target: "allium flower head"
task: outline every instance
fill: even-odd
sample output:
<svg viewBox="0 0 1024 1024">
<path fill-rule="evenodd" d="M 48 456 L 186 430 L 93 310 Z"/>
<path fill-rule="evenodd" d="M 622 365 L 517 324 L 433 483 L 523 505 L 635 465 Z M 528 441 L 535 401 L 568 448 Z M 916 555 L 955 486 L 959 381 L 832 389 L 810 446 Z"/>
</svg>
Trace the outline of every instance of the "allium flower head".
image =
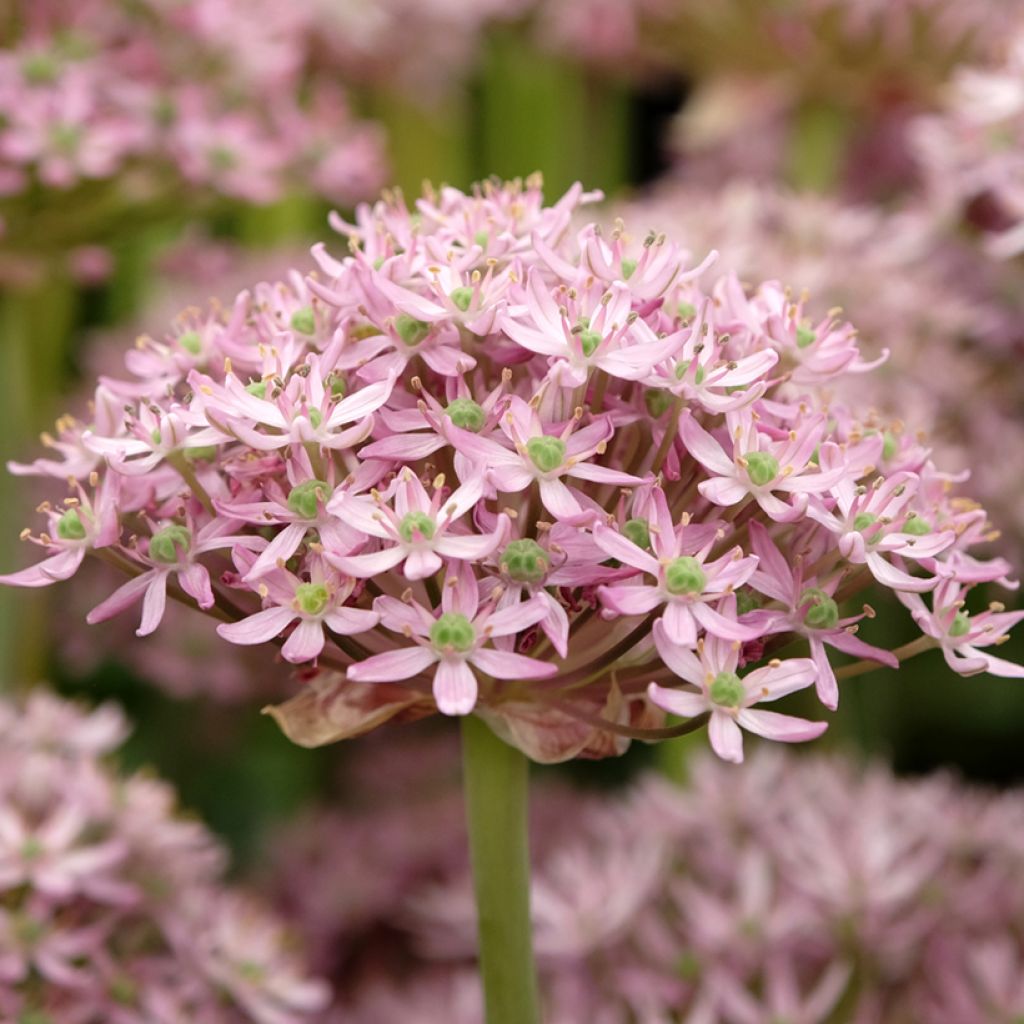
<svg viewBox="0 0 1024 1024">
<path fill-rule="evenodd" d="M 281 923 L 247 895 L 223 887 L 224 852 L 200 823 L 178 815 L 172 790 L 150 777 L 119 778 L 104 758 L 125 738 L 125 721 L 113 706 L 87 713 L 38 690 L 21 706 L 0 704 L 0 1015 L 4 1020 L 73 1021 L 83 1024 L 140 1021 L 201 1021 L 210 1024 L 300 1024 L 326 1008 L 329 992 L 322 982 L 310 980 L 288 946 Z"/>
<path fill-rule="evenodd" d="M 481 714 L 498 733 L 542 761 L 620 753 L 632 738 L 654 740 L 710 722 L 715 750 L 734 761 L 742 757 L 738 726 L 781 740 L 809 739 L 825 728 L 753 706 L 811 685 L 832 708 L 839 694 L 826 647 L 892 665 L 898 657 L 855 640 L 860 618 L 840 606 L 869 584 L 908 594 L 1006 579 L 1006 564 L 968 554 L 987 537 L 982 510 L 964 504 L 911 435 L 890 436 L 832 396 L 844 376 L 868 374 L 853 328 L 830 316 L 813 323 L 784 287 L 772 281 L 747 289 L 730 273 L 703 284 L 710 258 L 697 262 L 664 234 L 573 223 L 597 196 L 575 186 L 553 206 L 545 206 L 538 180 L 427 192 L 412 208 L 394 194 L 334 225 L 349 239 L 347 256 L 316 246 L 317 270 L 249 290 L 131 356 L 128 379 L 102 379 L 91 424 L 63 423 L 60 457 L 19 469 L 62 478 L 81 465 L 90 471 L 63 505 L 44 505 L 43 562 L 1 580 L 34 587 L 71 576 L 87 554 L 112 563 L 133 578 L 90 614 L 97 621 L 141 599 L 145 634 L 159 628 L 166 594 L 209 611 L 226 643 L 279 645 L 284 660 L 305 666 L 306 691 L 273 711 L 290 736 L 309 745 L 360 733 L 396 716 Z M 797 635 L 809 639 L 812 656 L 777 660 L 773 654 Z M 689 725 L 664 727 L 667 711 L 693 717 Z M 914 651 L 943 640 L 929 629 Z"/>
</svg>

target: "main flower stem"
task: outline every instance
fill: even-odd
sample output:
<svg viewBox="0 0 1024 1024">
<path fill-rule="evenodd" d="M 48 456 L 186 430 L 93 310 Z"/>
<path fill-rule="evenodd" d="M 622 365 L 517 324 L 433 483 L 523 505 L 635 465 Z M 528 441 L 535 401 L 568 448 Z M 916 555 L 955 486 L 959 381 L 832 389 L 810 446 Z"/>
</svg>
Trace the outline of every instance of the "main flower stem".
<svg viewBox="0 0 1024 1024">
<path fill-rule="evenodd" d="M 527 814 L 528 790 L 528 762 L 524 755 L 498 738 L 483 721 L 472 715 L 462 719 L 463 779 L 469 839 L 477 909 L 479 960 L 485 998 L 487 1024 L 539 1024 L 540 1018 L 536 968 L 533 954 L 529 902 L 529 860 Z"/>
</svg>

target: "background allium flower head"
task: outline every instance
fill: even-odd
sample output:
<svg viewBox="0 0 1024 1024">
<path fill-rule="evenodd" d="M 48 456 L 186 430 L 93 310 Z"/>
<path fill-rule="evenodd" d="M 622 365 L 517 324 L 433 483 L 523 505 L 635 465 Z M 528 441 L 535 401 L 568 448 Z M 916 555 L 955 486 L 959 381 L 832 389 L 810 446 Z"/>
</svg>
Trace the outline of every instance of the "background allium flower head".
<svg viewBox="0 0 1024 1024">
<path fill-rule="evenodd" d="M 334 72 L 318 67 L 317 26 L 312 5 L 199 0 L 171 4 L 150 0 L 137 4 L 19 0 L 3 16 L 12 33 L 0 58 L 0 219 L 3 223 L 2 254 L 16 266 L 32 257 L 63 255 L 70 245 L 103 243 L 121 211 L 142 211 L 147 217 L 180 202 L 184 184 L 195 201 L 217 196 L 249 203 L 269 203 L 297 187 L 313 189 L 332 201 L 349 204 L 379 188 L 384 178 L 383 139 L 376 124 L 355 120 Z"/>
<path fill-rule="evenodd" d="M 477 712 L 502 736 L 542 762 L 620 753 L 632 738 L 654 740 L 710 722 L 715 750 L 734 761 L 743 757 L 737 725 L 781 741 L 808 739 L 825 727 L 759 705 L 812 685 L 829 708 L 839 700 L 830 649 L 891 665 L 900 656 L 856 641 L 860 618 L 841 607 L 870 584 L 910 595 L 1007 579 L 1008 565 L 973 553 L 988 536 L 984 510 L 963 501 L 910 431 L 888 431 L 875 414 L 834 398 L 845 378 L 867 376 L 880 361 L 861 358 L 855 330 L 832 312 L 819 320 L 776 281 L 745 288 L 733 273 L 708 279 L 707 267 L 657 230 L 638 237 L 573 220 L 597 195 L 576 186 L 550 208 L 533 180 L 427 192 L 411 209 L 394 194 L 333 225 L 349 239 L 347 256 L 314 247 L 318 270 L 244 291 L 231 304 L 191 313 L 164 336 L 146 338 L 127 356 L 128 378 L 102 377 L 89 423 L 64 421 L 57 456 L 18 470 L 76 481 L 63 504 L 43 504 L 42 562 L 0 579 L 11 585 L 42 586 L 74 575 L 88 554 L 113 564 L 132 578 L 88 615 L 95 622 L 141 602 L 141 633 L 159 629 L 168 596 L 196 604 L 218 619 L 226 643 L 280 645 L 284 660 L 304 666 L 305 691 L 273 712 L 291 737 L 310 746 L 368 730 L 390 718 Z M 812 659 L 774 657 L 794 635 L 812 641 Z M 995 616 L 979 646 L 1000 642 L 1009 620 Z M 927 625 L 909 653 L 945 642 Z M 950 663 L 968 674 L 983 667 L 969 651 Z M 666 710 L 692 719 L 681 727 L 662 728 Z M 1016 671 L 988 657 L 989 670 Z"/>
<path fill-rule="evenodd" d="M 1023 802 L 1019 790 L 999 795 L 969 788 L 947 776 L 902 781 L 880 766 L 862 767 L 842 758 L 801 758 L 762 748 L 742 773 L 710 757 L 696 759 L 685 789 L 648 776 L 626 792 L 598 796 L 539 787 L 532 812 L 532 915 L 548 1019 L 558 1022 L 692 1021 L 759 1022 L 778 1019 L 803 1022 L 912 1020 L 932 1024 L 1010 1019 L 1020 1011 L 1019 960 Z M 428 1022 L 479 1020 L 479 990 L 471 971 L 476 936 L 471 884 L 457 830 L 421 828 L 419 812 L 447 806 L 443 789 L 426 800 L 413 784 L 402 801 L 305 815 L 281 837 L 270 887 L 312 944 L 319 969 L 347 983 L 337 1020 L 376 1020 L 375 1013 Z M 391 763 L 379 748 L 370 760 L 383 773 Z M 392 869 L 384 873 L 369 869 L 378 856 Z M 358 872 L 348 888 L 340 864 Z"/>
<path fill-rule="evenodd" d="M 179 816 L 173 792 L 163 783 L 142 775 L 119 779 L 106 758 L 125 737 L 125 721 L 112 705 L 87 713 L 39 689 L 22 705 L 0 704 L 0 1012 L 5 1020 L 73 1021 L 85 1024 L 147 1020 L 293 1024 L 312 1019 L 329 1002 L 326 985 L 306 978 L 277 919 L 247 895 L 223 887 L 224 852 L 200 823 Z"/>
</svg>

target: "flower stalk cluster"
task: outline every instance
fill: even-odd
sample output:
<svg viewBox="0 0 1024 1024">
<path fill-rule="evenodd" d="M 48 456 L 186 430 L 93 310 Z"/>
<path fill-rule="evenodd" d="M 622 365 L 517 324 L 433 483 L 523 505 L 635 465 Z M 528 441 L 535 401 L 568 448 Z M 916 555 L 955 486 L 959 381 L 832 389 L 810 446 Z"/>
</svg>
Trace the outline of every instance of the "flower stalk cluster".
<svg viewBox="0 0 1024 1024">
<path fill-rule="evenodd" d="M 975 552 L 992 534 L 983 509 L 961 497 L 913 432 L 884 426 L 832 397 L 837 382 L 877 366 L 860 358 L 855 329 L 831 315 L 813 322 L 800 300 L 772 281 L 748 290 L 730 273 L 703 285 L 712 256 L 694 265 L 686 251 L 655 231 L 641 238 L 572 222 L 583 205 L 598 198 L 577 186 L 549 208 L 535 180 L 428 193 L 411 208 L 395 194 L 333 225 L 349 239 L 344 258 L 315 247 L 316 271 L 242 292 L 230 308 L 188 314 L 162 339 L 145 338 L 127 357 L 128 378 L 100 380 L 89 423 L 63 420 L 52 457 L 15 470 L 74 480 L 66 500 L 43 505 L 42 561 L 1 581 L 31 588 L 69 579 L 88 555 L 106 560 L 130 578 L 88 616 L 97 622 L 142 602 L 140 635 L 159 628 L 168 594 L 208 611 L 226 643 L 279 645 L 284 660 L 304 667 L 307 690 L 275 712 L 291 737 L 311 745 L 364 731 L 394 716 L 481 714 L 501 736 L 541 762 L 618 753 L 633 739 L 658 739 L 709 722 L 712 746 L 724 759 L 743 759 L 742 730 L 788 742 L 814 738 L 826 727 L 762 706 L 808 686 L 832 709 L 840 697 L 829 650 L 895 667 L 898 657 L 857 636 L 870 607 L 853 601 L 868 587 L 889 588 L 909 604 L 927 639 L 913 649 L 940 646 L 957 672 L 1024 672 L 993 653 L 1019 615 L 996 609 L 972 617 L 967 595 L 980 583 L 1009 582 L 1007 563 Z M 666 727 L 666 712 L 688 719 Z"/>
</svg>

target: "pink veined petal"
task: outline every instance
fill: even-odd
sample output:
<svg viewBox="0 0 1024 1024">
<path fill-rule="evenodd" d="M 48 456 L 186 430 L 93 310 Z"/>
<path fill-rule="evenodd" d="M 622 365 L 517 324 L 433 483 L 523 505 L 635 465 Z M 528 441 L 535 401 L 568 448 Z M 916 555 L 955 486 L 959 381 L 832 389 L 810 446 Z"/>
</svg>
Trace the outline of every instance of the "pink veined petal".
<svg viewBox="0 0 1024 1024">
<path fill-rule="evenodd" d="M 773 541 L 767 529 L 754 519 L 749 526 L 752 550 L 759 559 L 757 569 L 751 578 L 751 585 L 765 595 L 788 604 L 793 592 L 793 571 Z"/>
<path fill-rule="evenodd" d="M 437 552 L 447 558 L 453 558 L 473 560 L 481 559 L 492 553 L 502 541 L 502 531 L 497 531 L 493 534 L 486 534 L 456 535 L 446 534 L 436 541 L 434 547 Z"/>
<path fill-rule="evenodd" d="M 700 604 L 689 605 L 681 601 L 669 600 L 666 604 L 664 613 L 661 621 L 665 634 L 672 643 L 686 647 L 695 646 L 697 641 L 697 625 L 695 619 L 695 613 Z"/>
<path fill-rule="evenodd" d="M 719 476 L 730 476 L 736 471 L 732 460 L 717 441 L 699 425 L 688 409 L 684 411 L 679 418 L 679 434 L 688 452 L 710 472 Z"/>
<path fill-rule="evenodd" d="M 390 375 L 385 380 L 365 386 L 355 393 L 345 398 L 334 407 L 325 425 L 327 429 L 331 430 L 343 424 L 361 420 L 368 416 L 386 402 L 390 396 L 394 386 L 394 377 Z"/>
<path fill-rule="evenodd" d="M 546 678 L 554 675 L 559 671 L 556 665 L 511 652 L 484 648 L 476 651 L 469 657 L 473 664 L 495 679 L 510 680 L 520 680 Z"/>
<path fill-rule="evenodd" d="M 775 666 L 766 666 L 755 670 L 742 679 L 749 703 L 774 700 L 811 685 L 815 682 L 816 670 L 814 662 L 807 658 L 796 658 L 786 660 Z"/>
<path fill-rule="evenodd" d="M 712 712 L 708 728 L 710 743 L 716 754 L 724 760 L 734 763 L 743 763 L 743 740 L 742 733 L 736 721 L 727 713 L 716 710 Z"/>
<path fill-rule="evenodd" d="M 370 578 L 388 571 L 401 562 L 407 553 L 402 546 L 393 546 L 376 552 L 350 556 L 341 556 L 326 552 L 324 556 L 329 563 L 347 575 L 358 578 Z"/>
<path fill-rule="evenodd" d="M 567 486 L 559 479 L 540 479 L 539 484 L 540 498 L 545 508 L 557 519 L 568 518 L 583 511 Z"/>
<path fill-rule="evenodd" d="M 744 728 L 767 739 L 782 742 L 801 742 L 817 739 L 827 728 L 829 723 L 812 721 L 779 713 L 757 709 L 742 709 L 738 715 L 738 722 Z"/>
<path fill-rule="evenodd" d="M 876 580 L 891 589 L 898 591 L 907 591 L 921 593 L 932 590 L 936 585 L 938 581 L 936 577 L 915 577 L 892 566 L 885 558 L 874 552 L 869 552 L 866 556 L 866 564 Z"/>
<path fill-rule="evenodd" d="M 256 579 L 277 567 L 278 561 L 287 561 L 297 550 L 305 535 L 308 525 L 304 523 L 295 523 L 287 526 L 278 533 L 274 537 L 261 554 L 245 577 L 247 581 Z"/>
<path fill-rule="evenodd" d="M 661 566 L 656 559 L 612 528 L 600 523 L 594 527 L 593 536 L 595 542 L 605 553 L 621 562 L 635 567 L 657 577 Z"/>
<path fill-rule="evenodd" d="M 352 665 L 345 671 L 348 678 L 356 682 L 380 682 L 401 681 L 412 677 L 422 672 L 440 658 L 431 648 L 417 645 L 375 655 Z"/>
<path fill-rule="evenodd" d="M 547 606 L 542 596 L 538 595 L 530 599 L 507 607 L 488 616 L 481 626 L 490 636 L 503 636 L 517 633 L 541 621 L 547 613 Z"/>
<path fill-rule="evenodd" d="M 838 707 L 839 695 L 838 682 L 829 660 L 824 644 L 819 638 L 813 636 L 809 639 L 811 658 L 815 665 L 817 672 L 816 692 L 822 703 L 830 710 L 834 710 Z"/>
<path fill-rule="evenodd" d="M 969 653 L 985 660 L 985 671 L 992 675 L 1008 678 L 1024 678 L 1024 666 L 1016 664 L 989 654 L 985 651 L 974 648 L 966 644 L 961 650 L 965 653 Z"/>
<path fill-rule="evenodd" d="M 85 547 L 77 547 L 66 549 L 22 571 L 0 576 L 0 584 L 25 587 L 43 587 L 69 578 L 77 571 L 85 556 Z"/>
<path fill-rule="evenodd" d="M 627 486 L 643 483 L 642 479 L 633 475 L 606 467 L 599 464 L 587 462 L 579 462 L 566 471 L 568 476 L 588 481 L 604 484 Z"/>
<path fill-rule="evenodd" d="M 298 615 L 291 609 L 280 605 L 256 613 L 236 623 L 223 623 L 217 626 L 218 634 L 230 642 L 243 645 L 251 645 L 265 642 L 277 637 Z"/>
<path fill-rule="evenodd" d="M 894 669 L 899 667 L 898 658 L 890 651 L 867 643 L 855 635 L 844 631 L 840 631 L 823 636 L 824 642 L 831 645 L 844 652 L 859 658 L 875 660 L 884 665 Z"/>
<path fill-rule="evenodd" d="M 714 504 L 725 507 L 737 504 L 744 499 L 749 492 L 747 487 L 734 478 L 721 476 L 712 478 L 702 482 L 698 485 L 698 489 L 702 496 Z"/>
<path fill-rule="evenodd" d="M 432 576 L 438 572 L 443 564 L 441 559 L 434 551 L 422 549 L 414 549 L 408 553 L 403 570 L 405 577 L 410 580 L 419 580 Z"/>
<path fill-rule="evenodd" d="M 707 699 L 703 694 L 696 693 L 689 691 L 665 687 L 652 682 L 648 685 L 647 693 L 650 700 L 656 705 L 666 711 L 683 717 L 692 718 L 708 710 L 709 706 Z"/>
<path fill-rule="evenodd" d="M 153 569 L 129 581 L 121 586 L 112 594 L 89 612 L 86 618 L 87 623 L 94 624 L 104 621 L 120 613 L 129 607 L 142 597 L 155 577 L 159 574 L 158 570 Z"/>
<path fill-rule="evenodd" d="M 441 660 L 438 664 L 433 683 L 433 692 L 439 711 L 447 715 L 465 715 L 472 711 L 476 703 L 478 688 L 475 675 L 464 660 Z"/>
<path fill-rule="evenodd" d="M 476 365 L 476 360 L 458 345 L 429 345 L 420 349 L 419 353 L 430 368 L 440 375 L 447 377 L 454 377 L 462 373 L 473 369 Z"/>
<path fill-rule="evenodd" d="M 395 632 L 405 632 L 407 626 L 414 634 L 424 636 L 428 634 L 435 621 L 434 617 L 419 605 L 407 603 L 389 596 L 381 596 L 374 601 L 373 610 L 380 615 L 381 624 L 386 628 Z"/>
<path fill-rule="evenodd" d="M 325 642 L 323 624 L 321 619 L 303 618 L 288 638 L 282 648 L 282 656 L 291 663 L 301 663 L 315 659 L 322 652 Z"/>
<path fill-rule="evenodd" d="M 142 619 L 139 627 L 136 631 L 136 635 L 141 637 L 149 635 L 157 629 L 164 615 L 166 604 L 166 589 L 169 571 L 157 571 L 144 595 Z"/>
<path fill-rule="evenodd" d="M 707 632 L 725 640 L 747 641 L 757 638 L 760 632 L 756 625 L 745 625 L 724 615 L 702 602 L 696 602 L 690 606 L 693 617 L 704 627 Z"/>
<path fill-rule="evenodd" d="M 471 620 L 476 617 L 479 607 L 479 585 L 473 568 L 468 562 L 459 562 L 449 568 L 442 594 L 442 612 L 454 612 L 464 615 Z"/>
<path fill-rule="evenodd" d="M 178 573 L 178 581 L 184 591 L 196 601 L 199 607 L 205 610 L 213 606 L 215 599 L 213 594 L 209 572 L 204 565 L 198 562 L 192 562 Z"/>
<path fill-rule="evenodd" d="M 665 665 L 678 676 L 696 686 L 701 687 L 708 671 L 692 649 L 673 641 L 663 623 L 659 621 L 654 626 L 655 645 Z"/>
<path fill-rule="evenodd" d="M 796 494 L 792 503 L 788 503 L 768 492 L 763 492 L 756 495 L 756 499 L 761 508 L 775 521 L 781 523 L 794 522 L 804 515 L 807 504 L 807 496 L 803 494 Z"/>
<path fill-rule="evenodd" d="M 545 592 L 540 595 L 545 601 L 547 608 L 545 616 L 541 621 L 541 627 L 560 657 L 565 658 L 568 653 L 569 621 L 567 613 L 562 604 L 549 594 Z"/>
<path fill-rule="evenodd" d="M 361 633 L 372 629 L 378 624 L 380 617 L 377 612 L 368 610 L 345 607 L 340 607 L 324 615 L 324 623 L 334 632 L 341 635 L 351 635 Z"/>
<path fill-rule="evenodd" d="M 440 434 L 417 432 L 411 433 L 395 434 L 364 446 L 358 453 L 361 459 L 399 460 L 408 463 L 424 458 L 448 444 Z"/>
<path fill-rule="evenodd" d="M 642 615 L 655 608 L 663 602 L 663 596 L 657 587 L 640 585 L 636 586 L 622 585 L 620 586 L 602 586 L 598 588 L 598 595 L 605 608 L 619 615 Z"/>
</svg>

